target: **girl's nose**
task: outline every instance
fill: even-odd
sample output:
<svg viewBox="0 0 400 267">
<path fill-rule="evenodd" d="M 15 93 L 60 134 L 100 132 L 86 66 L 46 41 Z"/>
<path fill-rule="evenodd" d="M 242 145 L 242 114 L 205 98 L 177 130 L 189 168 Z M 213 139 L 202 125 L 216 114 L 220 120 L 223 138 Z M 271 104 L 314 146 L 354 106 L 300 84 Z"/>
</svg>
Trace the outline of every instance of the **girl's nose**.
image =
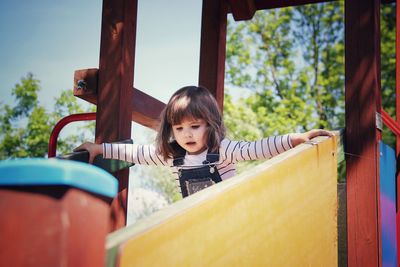
<svg viewBox="0 0 400 267">
<path fill-rule="evenodd" d="M 185 131 L 185 136 L 188 137 L 192 137 L 192 133 L 189 129 Z"/>
</svg>

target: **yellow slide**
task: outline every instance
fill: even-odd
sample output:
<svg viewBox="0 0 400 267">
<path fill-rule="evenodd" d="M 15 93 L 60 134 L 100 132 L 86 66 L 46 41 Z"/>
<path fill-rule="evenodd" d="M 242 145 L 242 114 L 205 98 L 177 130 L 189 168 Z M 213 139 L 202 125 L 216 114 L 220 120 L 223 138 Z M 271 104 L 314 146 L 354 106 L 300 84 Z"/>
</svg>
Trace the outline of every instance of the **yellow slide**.
<svg viewBox="0 0 400 267">
<path fill-rule="evenodd" d="M 245 173 L 206 189 L 172 205 L 133 225 L 110 234 L 106 240 L 107 258 L 107 266 L 153 266 L 157 267 L 198 266 L 312 266 L 338 266 L 337 247 L 337 147 L 336 138 L 318 137 L 309 143 L 303 144 L 260 165 Z"/>
</svg>

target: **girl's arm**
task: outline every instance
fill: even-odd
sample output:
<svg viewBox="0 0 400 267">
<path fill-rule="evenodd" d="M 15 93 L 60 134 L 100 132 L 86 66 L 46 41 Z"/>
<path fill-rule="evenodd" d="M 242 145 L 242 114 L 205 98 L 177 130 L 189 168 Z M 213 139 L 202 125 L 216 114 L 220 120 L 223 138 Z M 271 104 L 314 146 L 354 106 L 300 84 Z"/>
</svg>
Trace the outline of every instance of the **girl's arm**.
<svg viewBox="0 0 400 267">
<path fill-rule="evenodd" d="M 333 133 L 329 131 L 321 129 L 314 129 L 304 133 L 296 133 L 290 134 L 291 142 L 293 147 L 310 140 L 315 137 L 320 136 L 333 136 Z"/>
<path fill-rule="evenodd" d="M 286 151 L 293 147 L 291 140 L 291 135 L 288 134 L 284 135 L 266 137 L 256 141 L 235 141 L 226 139 L 225 138 L 221 144 L 220 153 L 222 157 L 222 162 L 229 161 L 227 162 L 235 163 L 241 161 L 251 160 L 268 159 Z"/>
<path fill-rule="evenodd" d="M 325 130 L 315 129 L 304 133 L 293 133 L 284 135 L 267 137 L 260 140 L 250 142 L 244 141 L 233 141 L 226 139 L 221 143 L 220 155 L 222 156 L 223 161 L 234 162 L 249 160 L 268 159 L 286 151 L 317 136 L 333 136 L 333 133 Z"/>
<path fill-rule="evenodd" d="M 97 155 L 102 154 L 105 159 L 114 159 L 121 160 L 137 164 L 150 165 L 158 165 L 169 166 L 170 162 L 164 160 L 156 151 L 155 147 L 152 145 L 126 144 L 115 143 L 111 143 L 95 144 L 90 142 L 86 142 L 75 149 L 73 151 L 86 150 L 90 153 L 89 159 L 89 163 L 92 163 L 94 159 Z"/>
<path fill-rule="evenodd" d="M 156 152 L 156 149 L 154 145 L 131 144 L 111 143 L 105 143 L 102 145 L 103 151 L 103 157 L 107 159 L 116 159 L 126 161 L 137 164 L 144 165 L 152 165 L 169 166 L 170 162 L 163 160 L 162 156 Z"/>
</svg>

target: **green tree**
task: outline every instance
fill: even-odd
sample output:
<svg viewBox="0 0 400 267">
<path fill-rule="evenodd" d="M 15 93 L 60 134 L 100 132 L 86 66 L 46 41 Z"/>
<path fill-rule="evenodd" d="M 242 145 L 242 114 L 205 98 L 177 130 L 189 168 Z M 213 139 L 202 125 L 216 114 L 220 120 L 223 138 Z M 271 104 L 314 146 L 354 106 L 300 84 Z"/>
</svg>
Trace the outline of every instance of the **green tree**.
<svg viewBox="0 0 400 267">
<path fill-rule="evenodd" d="M 12 90 L 12 95 L 15 99 L 15 105 L 13 106 L 6 104 L 1 105 L 0 112 L 0 127 L 2 131 L 0 135 L 0 159 L 31 157 L 45 157 L 48 150 L 48 144 L 51 131 L 56 123 L 63 117 L 69 114 L 74 113 L 83 112 L 83 109 L 78 105 L 76 100 L 71 94 L 70 90 L 63 91 L 60 97 L 55 100 L 55 110 L 49 113 L 44 107 L 39 105 L 38 94 L 41 88 L 40 81 L 36 79 L 32 73 L 28 73 Z M 62 153 L 71 152 L 73 147 L 75 147 L 78 143 L 83 141 L 83 133 L 79 135 L 70 135 L 58 142 L 58 152 Z"/>
<path fill-rule="evenodd" d="M 343 64 L 344 60 L 343 37 L 343 2 L 333 2 L 331 3 L 317 4 L 263 11 L 258 11 L 252 20 L 238 23 L 230 20 L 228 24 L 227 63 L 226 81 L 227 87 L 247 88 L 253 91 L 245 102 L 257 115 L 257 128 L 261 129 L 263 134 L 267 135 L 292 131 L 302 131 L 312 128 L 333 128 L 343 126 L 344 122 L 343 108 L 344 82 Z"/>
<path fill-rule="evenodd" d="M 227 137 L 234 140 L 247 140 L 252 141 L 261 139 L 263 136 L 262 132 L 257 126 L 257 114 L 245 103 L 245 99 L 241 98 L 237 100 L 233 100 L 231 95 L 229 94 L 229 90 L 225 93 L 224 106 L 224 123 L 227 129 Z M 244 171 L 264 161 L 243 161 L 237 163 L 236 167 L 237 175 Z"/>
<path fill-rule="evenodd" d="M 255 92 L 247 98 L 246 102 L 258 115 L 258 128 L 262 129 L 264 134 L 279 133 L 296 130 L 305 130 L 311 128 L 320 127 L 332 129 L 344 127 L 344 12 L 343 1 L 307 5 L 303 6 L 257 12 L 253 20 L 239 23 L 229 20 L 228 26 L 226 86 L 231 87 L 247 88 Z M 381 4 L 381 71 L 382 107 L 395 119 L 395 101 L 396 73 L 395 69 L 396 21 L 396 3 Z M 395 137 L 388 128 L 384 126 L 383 137 L 384 141 L 394 147 Z"/>
<path fill-rule="evenodd" d="M 226 76 L 226 87 L 250 91 L 249 95 L 238 102 L 232 102 L 232 98 L 226 96 L 224 114 L 225 118 L 235 117 L 233 125 L 227 124 L 229 131 L 232 126 L 234 131 L 242 129 L 236 126 L 251 121 L 255 115 L 255 124 L 251 126 L 262 131 L 261 135 L 266 136 L 286 133 L 294 131 L 304 131 L 313 128 L 326 128 L 330 129 L 344 127 L 344 5 L 343 1 L 261 11 L 257 12 L 252 20 L 243 22 L 228 21 Z M 246 106 L 248 118 L 237 113 L 237 109 L 246 109 L 241 106 Z M 228 108 L 232 104 L 237 108 Z"/>
<path fill-rule="evenodd" d="M 381 84 L 382 106 L 394 119 L 396 116 L 396 52 L 395 48 L 396 44 L 396 7 L 395 3 L 381 5 L 381 71 Z M 395 137 L 387 127 L 384 127 L 384 129 L 382 137 L 385 142 L 395 148 Z"/>
<path fill-rule="evenodd" d="M 169 168 L 157 166 L 144 166 L 139 169 L 134 169 L 133 176 L 140 177 L 139 181 L 136 186 L 138 188 L 142 188 L 149 189 L 158 193 L 166 199 L 168 203 L 172 203 L 182 199 L 182 197 L 179 191 L 178 186 L 176 181 L 176 177 Z"/>
<path fill-rule="evenodd" d="M 133 182 L 133 184 L 136 189 L 139 188 L 149 189 L 156 192 L 165 198 L 168 203 L 172 203 L 178 200 L 183 199 L 179 191 L 176 179 L 176 177 L 169 168 L 164 167 L 160 166 L 153 166 L 138 166 L 132 167 L 131 171 L 130 182 Z M 154 143 L 156 135 L 154 131 L 150 129 L 146 129 L 146 133 L 147 139 L 145 143 Z"/>
</svg>

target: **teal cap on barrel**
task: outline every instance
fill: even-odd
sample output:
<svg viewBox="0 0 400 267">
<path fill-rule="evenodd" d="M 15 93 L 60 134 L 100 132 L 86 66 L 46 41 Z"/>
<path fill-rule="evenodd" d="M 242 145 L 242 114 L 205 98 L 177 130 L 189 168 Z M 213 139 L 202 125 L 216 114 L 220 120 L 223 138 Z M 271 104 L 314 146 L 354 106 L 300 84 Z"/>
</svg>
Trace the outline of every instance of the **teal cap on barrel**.
<svg viewBox="0 0 400 267">
<path fill-rule="evenodd" d="M 117 194 L 118 188 L 118 181 L 110 174 L 104 170 L 89 164 L 73 161 L 55 159 L 33 158 L 25 158 L 23 159 L 5 160 L 0 162 L 0 187 L 9 186 L 31 186 L 60 185 L 73 187 L 93 193 L 112 198 Z"/>
</svg>

